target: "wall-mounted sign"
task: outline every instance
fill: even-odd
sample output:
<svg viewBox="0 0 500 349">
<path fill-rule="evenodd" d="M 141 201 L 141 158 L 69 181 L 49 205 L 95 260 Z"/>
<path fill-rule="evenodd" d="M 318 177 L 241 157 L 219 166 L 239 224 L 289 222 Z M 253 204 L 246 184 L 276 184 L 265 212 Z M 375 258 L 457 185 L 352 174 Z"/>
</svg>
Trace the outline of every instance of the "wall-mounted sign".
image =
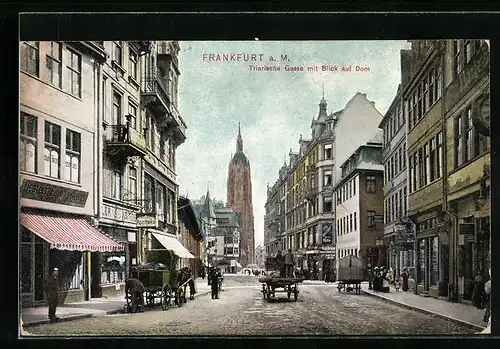
<svg viewBox="0 0 500 349">
<path fill-rule="evenodd" d="M 333 237 L 332 232 L 332 225 L 330 224 L 323 224 L 322 227 L 322 243 L 325 244 L 331 244 L 332 242 Z"/>
<path fill-rule="evenodd" d="M 138 228 L 153 228 L 157 227 L 158 223 L 158 221 L 156 215 L 148 214 L 137 214 L 136 217 L 136 223 Z"/>
<path fill-rule="evenodd" d="M 20 194 L 22 198 L 30 199 L 34 200 L 79 207 L 84 207 L 86 203 L 89 193 L 85 191 L 78 190 L 64 187 L 42 182 L 25 179 L 23 182 L 20 189 Z"/>
</svg>

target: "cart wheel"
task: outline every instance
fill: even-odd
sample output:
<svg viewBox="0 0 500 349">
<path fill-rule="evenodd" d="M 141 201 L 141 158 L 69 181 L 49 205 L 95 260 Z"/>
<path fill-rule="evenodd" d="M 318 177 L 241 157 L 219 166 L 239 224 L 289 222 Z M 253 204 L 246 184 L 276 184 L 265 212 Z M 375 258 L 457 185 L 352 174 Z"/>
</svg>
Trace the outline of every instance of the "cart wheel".
<svg viewBox="0 0 500 349">
<path fill-rule="evenodd" d="M 145 296 L 145 302 L 147 306 L 153 306 L 155 301 L 154 293 L 151 292 L 147 292 Z"/>
<path fill-rule="evenodd" d="M 163 289 L 162 291 L 161 306 L 163 310 L 168 310 L 171 304 L 172 295 L 172 291 L 171 288 L 169 284 L 166 284 Z"/>
<path fill-rule="evenodd" d="M 176 290 L 175 297 L 175 302 L 178 307 L 182 307 L 184 298 L 184 296 L 182 288 L 180 288 Z"/>
</svg>

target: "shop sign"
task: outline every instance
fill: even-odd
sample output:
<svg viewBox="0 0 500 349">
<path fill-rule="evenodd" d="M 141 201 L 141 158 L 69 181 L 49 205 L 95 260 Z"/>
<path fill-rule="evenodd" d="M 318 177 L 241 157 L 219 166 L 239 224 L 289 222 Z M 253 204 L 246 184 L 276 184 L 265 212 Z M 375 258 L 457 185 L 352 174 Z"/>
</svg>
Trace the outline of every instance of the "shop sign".
<svg viewBox="0 0 500 349">
<path fill-rule="evenodd" d="M 85 206 L 89 192 L 64 187 L 42 182 L 30 180 L 24 180 L 20 189 L 20 195 L 22 198 L 59 204 L 81 207 Z"/>
<path fill-rule="evenodd" d="M 153 228 L 157 227 L 158 224 L 156 215 L 146 214 L 137 214 L 136 219 L 136 223 L 138 228 Z"/>
<path fill-rule="evenodd" d="M 323 224 L 322 227 L 322 242 L 325 244 L 331 244 L 332 242 L 333 235 L 332 234 L 332 225 L 330 224 Z"/>
</svg>

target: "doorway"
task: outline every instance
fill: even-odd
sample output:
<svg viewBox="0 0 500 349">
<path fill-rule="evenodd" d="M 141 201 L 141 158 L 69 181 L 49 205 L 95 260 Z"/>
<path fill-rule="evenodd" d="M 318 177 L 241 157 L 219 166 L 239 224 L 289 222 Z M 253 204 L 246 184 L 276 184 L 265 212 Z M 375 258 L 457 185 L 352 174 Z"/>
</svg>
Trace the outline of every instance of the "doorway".
<svg viewBox="0 0 500 349">
<path fill-rule="evenodd" d="M 92 252 L 91 255 L 91 274 L 90 272 L 91 278 L 91 298 L 102 298 L 102 291 L 100 286 L 101 274 L 101 254 L 98 252 Z"/>
<path fill-rule="evenodd" d="M 35 277 L 34 284 L 34 297 L 35 301 L 40 301 L 44 299 L 45 272 L 45 264 L 44 245 L 44 241 L 37 236 L 35 236 L 35 262 L 34 273 Z"/>
</svg>

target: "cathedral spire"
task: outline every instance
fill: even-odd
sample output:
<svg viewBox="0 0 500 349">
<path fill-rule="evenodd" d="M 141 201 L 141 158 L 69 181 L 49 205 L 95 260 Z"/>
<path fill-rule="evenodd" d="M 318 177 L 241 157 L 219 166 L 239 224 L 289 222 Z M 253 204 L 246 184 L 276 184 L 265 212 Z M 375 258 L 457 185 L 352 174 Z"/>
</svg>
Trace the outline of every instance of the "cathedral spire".
<svg viewBox="0 0 500 349">
<path fill-rule="evenodd" d="M 243 142 L 241 134 L 240 122 L 239 124 L 238 127 L 237 148 L 237 152 L 243 152 Z"/>
</svg>

